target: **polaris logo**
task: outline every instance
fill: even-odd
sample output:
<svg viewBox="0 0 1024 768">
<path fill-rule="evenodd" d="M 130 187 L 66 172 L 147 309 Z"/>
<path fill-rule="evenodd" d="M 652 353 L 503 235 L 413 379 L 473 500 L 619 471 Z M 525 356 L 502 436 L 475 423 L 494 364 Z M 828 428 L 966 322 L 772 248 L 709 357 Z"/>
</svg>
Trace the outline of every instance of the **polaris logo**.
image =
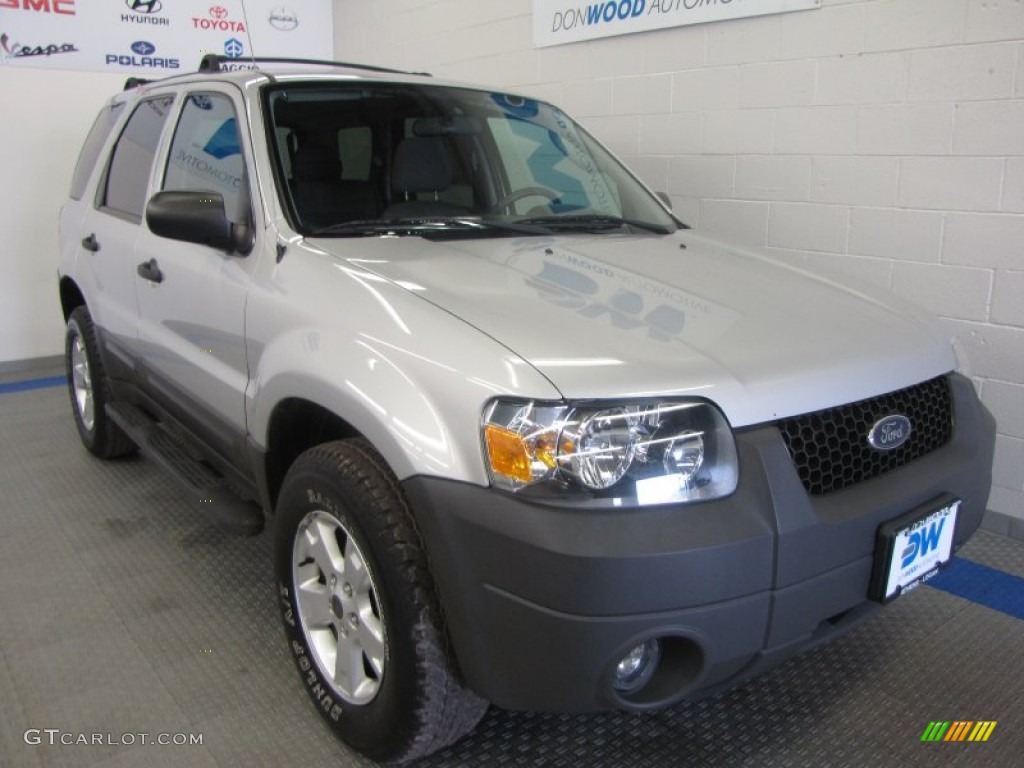
<svg viewBox="0 0 1024 768">
<path fill-rule="evenodd" d="M 156 51 L 156 46 L 148 41 L 136 41 L 130 47 L 132 55 L 110 53 L 105 56 L 105 62 L 107 66 L 115 66 L 137 68 L 180 69 L 180 61 L 176 58 L 166 58 L 152 56 Z"/>
<path fill-rule="evenodd" d="M 870 446 L 879 451 L 889 451 L 894 450 L 905 444 L 909 438 L 912 430 L 911 422 L 906 416 L 895 414 L 886 417 L 876 422 L 871 429 L 868 435 L 868 441 Z"/>
</svg>

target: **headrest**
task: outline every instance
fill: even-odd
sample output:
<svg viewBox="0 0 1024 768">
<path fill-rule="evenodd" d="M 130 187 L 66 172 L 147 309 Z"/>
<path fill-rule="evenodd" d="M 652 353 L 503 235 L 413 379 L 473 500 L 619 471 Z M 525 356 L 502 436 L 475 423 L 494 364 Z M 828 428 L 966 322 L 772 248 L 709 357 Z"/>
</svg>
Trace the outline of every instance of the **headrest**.
<svg viewBox="0 0 1024 768">
<path fill-rule="evenodd" d="M 426 138 L 412 137 L 404 140 L 398 147 L 395 154 L 392 175 L 393 186 L 397 191 L 411 193 L 443 191 L 452 185 L 454 178 L 452 161 L 444 141 L 435 137 Z"/>
</svg>

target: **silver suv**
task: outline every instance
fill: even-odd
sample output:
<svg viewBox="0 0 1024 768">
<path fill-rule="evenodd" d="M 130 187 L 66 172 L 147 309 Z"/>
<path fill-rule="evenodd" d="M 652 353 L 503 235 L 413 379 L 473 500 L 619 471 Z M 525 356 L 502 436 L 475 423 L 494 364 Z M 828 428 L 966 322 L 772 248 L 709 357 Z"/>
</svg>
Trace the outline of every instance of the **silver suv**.
<svg viewBox="0 0 1024 768">
<path fill-rule="evenodd" d="M 87 450 L 109 459 L 140 449 L 174 473 L 206 516 L 241 534 L 272 530 L 283 625 L 302 680 L 321 714 L 345 741 L 377 761 L 401 762 L 438 750 L 472 729 L 490 702 L 505 708 L 555 711 L 648 710 L 735 685 L 843 632 L 938 571 L 980 524 L 989 488 L 995 428 L 941 332 L 903 301 L 867 288 L 851 288 L 691 230 L 597 141 L 560 109 L 530 98 L 371 67 L 256 60 L 244 71 L 225 71 L 226 60 L 207 56 L 198 72 L 153 82 L 133 80 L 102 109 L 86 141 L 61 216 L 60 296 L 67 323 L 67 362 L 74 419 Z"/>
</svg>

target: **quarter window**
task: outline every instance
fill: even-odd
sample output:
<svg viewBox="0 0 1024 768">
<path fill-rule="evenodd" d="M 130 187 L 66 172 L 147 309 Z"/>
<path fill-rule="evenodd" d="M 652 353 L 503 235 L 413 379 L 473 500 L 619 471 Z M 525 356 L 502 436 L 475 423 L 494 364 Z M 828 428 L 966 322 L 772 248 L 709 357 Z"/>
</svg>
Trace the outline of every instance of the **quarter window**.
<svg viewBox="0 0 1024 768">
<path fill-rule="evenodd" d="M 174 98 L 169 96 L 146 100 L 137 106 L 120 136 L 111 157 L 101 206 L 141 222 L 147 195 L 149 180 L 159 139 Z"/>
<path fill-rule="evenodd" d="M 103 107 L 95 121 L 85 141 L 73 174 L 70 193 L 70 197 L 75 200 L 80 200 L 84 193 L 86 185 L 102 149 L 114 125 L 120 116 L 124 107 L 123 103 Z"/>
</svg>

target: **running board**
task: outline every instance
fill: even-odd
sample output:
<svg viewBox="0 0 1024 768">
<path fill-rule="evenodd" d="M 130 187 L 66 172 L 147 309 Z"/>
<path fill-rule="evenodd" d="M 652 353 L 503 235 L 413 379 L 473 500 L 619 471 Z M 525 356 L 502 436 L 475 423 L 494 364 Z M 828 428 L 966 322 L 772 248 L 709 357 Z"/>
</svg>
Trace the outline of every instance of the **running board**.
<svg viewBox="0 0 1024 768">
<path fill-rule="evenodd" d="M 259 534 L 265 525 L 261 506 L 238 495 L 220 474 L 207 463 L 198 458 L 183 438 L 172 432 L 138 408 L 125 402 L 114 402 L 106 406 L 107 414 L 147 456 L 155 461 L 179 480 L 194 498 L 197 506 L 214 524 L 227 532 L 249 536 Z"/>
</svg>

